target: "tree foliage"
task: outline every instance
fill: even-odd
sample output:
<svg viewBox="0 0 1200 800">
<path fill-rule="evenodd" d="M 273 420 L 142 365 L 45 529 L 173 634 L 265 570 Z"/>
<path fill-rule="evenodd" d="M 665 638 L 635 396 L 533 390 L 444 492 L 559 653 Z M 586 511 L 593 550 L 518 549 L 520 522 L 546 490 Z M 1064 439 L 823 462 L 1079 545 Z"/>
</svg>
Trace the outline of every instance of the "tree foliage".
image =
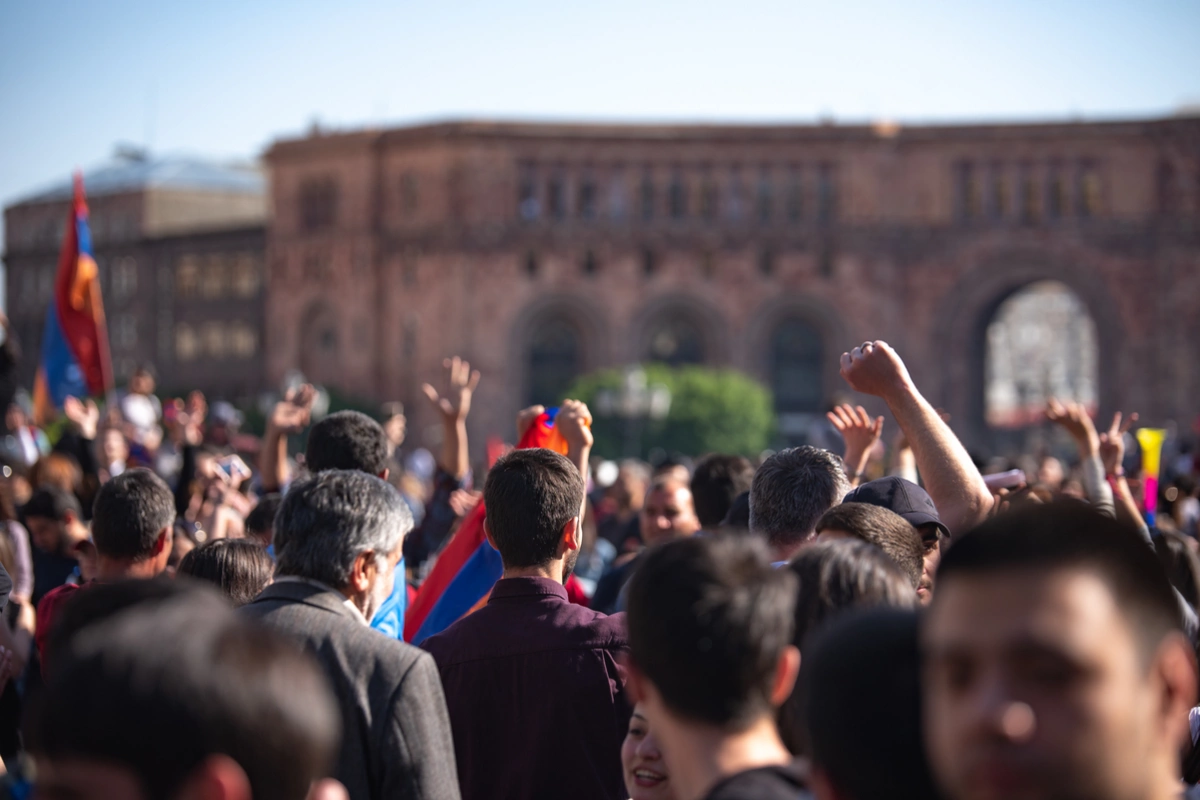
<svg viewBox="0 0 1200 800">
<path fill-rule="evenodd" d="M 662 364 L 648 364 L 644 367 L 649 385 L 663 384 L 671 391 L 670 412 L 664 420 L 626 420 L 617 415 L 605 416 L 599 413 L 598 395 L 604 390 L 619 392 L 624 378 L 623 369 L 606 369 L 581 377 L 573 385 L 566 396 L 587 402 L 594 415 L 595 453 L 606 458 L 636 456 L 645 458 L 653 451 L 692 456 L 716 452 L 755 456 L 768 446 L 776 424 L 770 390 L 738 371 L 699 366 L 670 367 Z"/>
</svg>

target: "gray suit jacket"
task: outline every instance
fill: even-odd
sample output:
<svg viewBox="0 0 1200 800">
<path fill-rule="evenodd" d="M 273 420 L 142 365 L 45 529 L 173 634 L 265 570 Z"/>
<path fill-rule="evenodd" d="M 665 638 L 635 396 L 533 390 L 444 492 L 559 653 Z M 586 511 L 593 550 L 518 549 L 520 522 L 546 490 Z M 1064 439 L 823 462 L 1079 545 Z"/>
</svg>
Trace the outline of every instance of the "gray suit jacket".
<svg viewBox="0 0 1200 800">
<path fill-rule="evenodd" d="M 335 774 L 355 800 L 371 798 L 402 798 L 406 800 L 460 800 L 450 723 L 437 667 L 428 653 L 368 628 L 344 605 L 341 594 L 306 583 L 286 582 L 273 584 L 240 612 L 299 641 L 318 658 L 329 678 L 342 712 L 343 736 Z"/>
</svg>

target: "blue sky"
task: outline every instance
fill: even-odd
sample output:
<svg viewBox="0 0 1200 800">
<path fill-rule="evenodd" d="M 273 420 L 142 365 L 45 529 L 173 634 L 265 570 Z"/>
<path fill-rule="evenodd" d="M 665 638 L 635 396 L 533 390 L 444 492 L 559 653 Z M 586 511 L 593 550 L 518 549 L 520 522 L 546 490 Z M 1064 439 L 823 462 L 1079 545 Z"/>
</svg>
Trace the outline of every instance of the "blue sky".
<svg viewBox="0 0 1200 800">
<path fill-rule="evenodd" d="M 254 158 L 275 138 L 300 132 L 313 120 L 345 128 L 460 117 L 661 120 L 813 121 L 824 116 L 852 122 L 884 117 L 905 121 L 1101 117 L 1172 114 L 1183 105 L 1200 105 L 1200 0 L 1105 2 L 922 2 L 680 1 L 536 2 L 261 2 L 23 2 L 3 0 L 0 14 L 0 205 L 109 156 L 118 141 L 149 145 L 153 150 L 236 158 Z"/>
</svg>

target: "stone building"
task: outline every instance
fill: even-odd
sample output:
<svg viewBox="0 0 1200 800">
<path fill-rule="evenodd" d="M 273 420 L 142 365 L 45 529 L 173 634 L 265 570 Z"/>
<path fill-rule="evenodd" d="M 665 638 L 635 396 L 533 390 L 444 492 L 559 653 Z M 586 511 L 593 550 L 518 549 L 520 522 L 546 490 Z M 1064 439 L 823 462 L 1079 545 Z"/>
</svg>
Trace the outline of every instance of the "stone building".
<svg viewBox="0 0 1200 800">
<path fill-rule="evenodd" d="M 988 326 L 1003 301 L 1029 285 L 1048 280 L 1066 284 L 1096 323 L 1095 390 L 1100 410 L 1139 410 L 1146 422 L 1191 418 L 1200 406 L 1200 118 L 1117 122 L 954 126 L 714 126 L 582 125 L 467 122 L 323 135 L 278 142 L 267 151 L 274 215 L 268 232 L 267 373 L 276 382 L 290 368 L 364 398 L 405 400 L 423 423 L 419 384 L 436 375 L 443 356 L 462 353 L 484 372 L 472 433 L 508 433 L 515 410 L 530 402 L 553 403 L 574 374 L 647 359 L 729 365 L 758 377 L 773 389 L 784 433 L 797 436 L 843 386 L 837 372 L 840 353 L 867 338 L 892 341 L 930 397 L 953 414 L 955 429 L 973 444 L 986 444 L 985 371 Z"/>
<path fill-rule="evenodd" d="M 259 170 L 180 158 L 151 158 L 139 151 L 124 151 L 108 164 L 84 174 L 94 254 L 98 262 L 115 377 L 121 383 L 139 364 L 153 364 L 161 390 L 177 392 L 197 387 L 215 396 L 236 399 L 249 398 L 264 387 L 263 328 L 263 263 L 266 211 L 264 178 Z M 69 178 L 5 208 L 7 306 L 12 327 L 26 355 L 22 367 L 22 384 L 32 386 L 47 307 L 51 296 L 73 189 Z"/>
</svg>

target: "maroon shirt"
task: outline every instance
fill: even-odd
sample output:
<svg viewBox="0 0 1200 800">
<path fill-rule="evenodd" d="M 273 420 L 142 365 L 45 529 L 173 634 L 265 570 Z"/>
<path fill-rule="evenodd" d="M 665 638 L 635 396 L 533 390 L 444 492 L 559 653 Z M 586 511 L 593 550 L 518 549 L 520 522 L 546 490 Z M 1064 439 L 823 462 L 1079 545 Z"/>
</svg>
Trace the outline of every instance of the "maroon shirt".
<svg viewBox="0 0 1200 800">
<path fill-rule="evenodd" d="M 450 718 L 463 800 L 520 800 L 567 797 L 577 800 L 626 800 L 619 750 L 632 712 L 623 692 L 624 674 L 616 655 L 627 650 L 624 614 L 607 616 L 569 602 L 563 585 L 546 578 L 511 578 L 498 580 L 485 607 L 421 643 L 435 658 L 440 672 Z"/>
</svg>

